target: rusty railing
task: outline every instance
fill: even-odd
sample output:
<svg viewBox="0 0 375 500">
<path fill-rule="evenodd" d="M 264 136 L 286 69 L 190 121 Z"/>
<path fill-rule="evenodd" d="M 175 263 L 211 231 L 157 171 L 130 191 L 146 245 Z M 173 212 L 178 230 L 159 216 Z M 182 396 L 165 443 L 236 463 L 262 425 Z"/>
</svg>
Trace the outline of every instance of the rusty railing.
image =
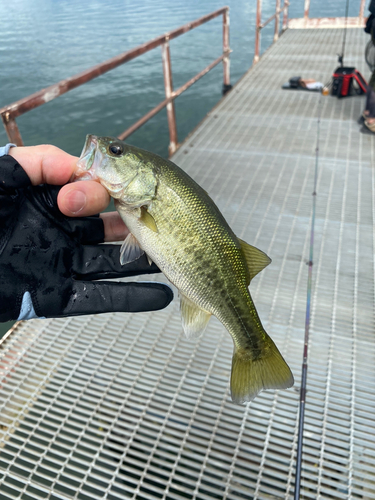
<svg viewBox="0 0 375 500">
<path fill-rule="evenodd" d="M 358 19 L 360 22 L 363 21 L 364 15 L 364 11 L 366 0 L 361 0 L 359 14 L 358 18 L 351 18 L 354 19 Z M 310 1 L 312 0 L 305 0 L 304 7 L 304 18 L 305 20 L 309 19 Z M 341 18 L 337 18 L 335 19 L 339 19 Z"/>
<path fill-rule="evenodd" d="M 169 155 L 173 154 L 178 149 L 178 142 L 176 122 L 174 100 L 181 94 L 218 64 L 223 61 L 223 93 L 230 89 L 229 49 L 229 7 L 223 7 L 215 11 L 165 34 L 105 61 L 84 71 L 41 90 L 0 109 L 0 113 L 9 140 L 19 146 L 24 145 L 16 121 L 17 117 L 60 96 L 65 93 L 117 67 L 161 45 L 165 90 L 165 99 L 130 127 L 118 136 L 122 141 L 139 128 L 162 109 L 166 106 L 170 138 Z M 215 18 L 221 15 L 223 16 L 223 54 L 193 77 L 177 90 L 173 90 L 172 74 L 169 41 Z"/>
<path fill-rule="evenodd" d="M 308 29 L 331 28 L 358 28 L 363 27 L 365 23 L 364 12 L 366 0 L 361 0 L 360 5 L 359 13 L 357 17 L 348 17 L 347 13 L 348 3 L 346 6 L 346 11 L 344 16 L 344 9 L 341 13 L 341 17 L 319 18 L 309 18 L 310 8 L 310 0 L 304 0 L 304 15 L 302 18 L 292 19 L 288 19 L 288 28 L 295 29 Z"/>
<path fill-rule="evenodd" d="M 260 54 L 261 30 L 272 21 L 275 20 L 274 42 L 278 39 L 280 31 L 280 16 L 283 12 L 282 32 L 289 28 L 297 29 L 312 28 L 319 28 L 360 27 L 364 25 L 364 12 L 366 0 L 361 0 L 359 13 L 358 17 L 313 18 L 309 18 L 310 4 L 310 0 L 304 0 L 304 18 L 288 19 L 288 9 L 290 4 L 289 0 L 285 0 L 281 9 L 281 0 L 276 0 L 276 6 L 275 13 L 268 19 L 263 24 L 261 20 L 262 8 L 262 0 L 257 0 L 256 26 L 254 55 L 253 64 L 259 62 Z"/>
<path fill-rule="evenodd" d="M 289 2 L 288 0 L 284 0 L 283 6 L 281 9 L 281 0 L 276 0 L 276 9 L 274 14 L 264 22 L 261 21 L 262 0 L 257 0 L 256 24 L 255 39 L 255 48 L 254 53 L 253 64 L 255 64 L 259 61 L 260 55 L 261 30 L 272 21 L 275 20 L 274 38 L 273 41 L 276 42 L 279 36 L 280 27 L 280 14 L 283 13 L 282 29 L 283 31 L 287 28 L 288 18 L 288 12 Z"/>
</svg>

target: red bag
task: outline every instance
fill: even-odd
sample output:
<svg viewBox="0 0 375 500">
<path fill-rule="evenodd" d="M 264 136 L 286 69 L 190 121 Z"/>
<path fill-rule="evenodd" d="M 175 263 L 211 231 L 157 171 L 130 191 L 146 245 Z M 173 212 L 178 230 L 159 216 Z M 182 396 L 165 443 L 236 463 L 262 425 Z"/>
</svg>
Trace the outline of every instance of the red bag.
<svg viewBox="0 0 375 500">
<path fill-rule="evenodd" d="M 332 95 L 335 95 L 339 98 L 343 97 L 347 97 L 351 95 L 360 95 L 366 93 L 367 82 L 358 70 L 353 67 L 338 67 L 333 74 Z"/>
</svg>

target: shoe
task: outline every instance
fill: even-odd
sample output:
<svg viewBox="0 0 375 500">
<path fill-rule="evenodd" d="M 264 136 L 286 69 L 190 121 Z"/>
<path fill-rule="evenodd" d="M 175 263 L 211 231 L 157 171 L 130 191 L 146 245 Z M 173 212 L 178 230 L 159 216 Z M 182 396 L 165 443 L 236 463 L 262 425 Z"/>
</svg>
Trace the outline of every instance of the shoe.
<svg viewBox="0 0 375 500">
<path fill-rule="evenodd" d="M 364 125 L 365 119 L 364 115 L 363 117 L 362 115 L 357 121 L 358 124 L 360 125 Z"/>
<path fill-rule="evenodd" d="M 375 133 L 375 120 L 371 122 L 370 124 L 368 120 L 365 120 L 364 125 L 370 130 Z"/>
<path fill-rule="evenodd" d="M 373 124 L 370 126 L 374 129 L 373 130 L 367 125 L 366 124 L 366 120 L 360 130 L 361 133 L 371 135 L 375 135 L 375 124 Z"/>
</svg>

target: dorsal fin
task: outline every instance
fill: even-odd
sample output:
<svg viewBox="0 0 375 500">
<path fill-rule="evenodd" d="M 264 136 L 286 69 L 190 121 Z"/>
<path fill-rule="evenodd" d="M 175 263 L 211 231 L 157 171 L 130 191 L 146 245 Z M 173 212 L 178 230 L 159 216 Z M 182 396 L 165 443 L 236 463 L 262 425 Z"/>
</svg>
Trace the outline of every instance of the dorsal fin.
<svg viewBox="0 0 375 500">
<path fill-rule="evenodd" d="M 271 259 L 262 251 L 238 238 L 239 242 L 241 246 L 241 250 L 245 258 L 248 267 L 249 273 L 249 279 L 248 286 L 251 280 L 261 271 L 267 266 L 271 263 Z"/>
</svg>

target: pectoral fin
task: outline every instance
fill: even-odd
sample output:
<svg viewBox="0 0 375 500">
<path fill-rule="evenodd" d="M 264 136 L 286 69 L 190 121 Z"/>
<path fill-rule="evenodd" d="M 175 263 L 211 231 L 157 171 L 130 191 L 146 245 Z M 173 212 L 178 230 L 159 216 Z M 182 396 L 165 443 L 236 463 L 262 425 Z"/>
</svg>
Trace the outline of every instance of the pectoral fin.
<svg viewBox="0 0 375 500">
<path fill-rule="evenodd" d="M 132 233 L 129 233 L 122 245 L 120 251 L 120 261 L 121 265 L 127 264 L 136 260 L 144 253 L 143 249 L 139 245 L 137 240 Z"/>
<path fill-rule="evenodd" d="M 243 254 L 245 258 L 249 271 L 249 275 L 248 286 L 251 280 L 261 271 L 271 263 L 271 259 L 262 251 L 238 238 L 241 248 Z"/>
<path fill-rule="evenodd" d="M 155 232 L 158 232 L 157 226 L 155 221 L 151 214 L 147 211 L 147 207 L 142 206 L 141 209 L 141 214 L 139 219 L 146 227 Z"/>
<path fill-rule="evenodd" d="M 187 338 L 198 338 L 204 331 L 209 321 L 211 314 L 205 311 L 195 304 L 192 301 L 182 294 L 180 294 L 180 304 L 183 328 Z"/>
</svg>

